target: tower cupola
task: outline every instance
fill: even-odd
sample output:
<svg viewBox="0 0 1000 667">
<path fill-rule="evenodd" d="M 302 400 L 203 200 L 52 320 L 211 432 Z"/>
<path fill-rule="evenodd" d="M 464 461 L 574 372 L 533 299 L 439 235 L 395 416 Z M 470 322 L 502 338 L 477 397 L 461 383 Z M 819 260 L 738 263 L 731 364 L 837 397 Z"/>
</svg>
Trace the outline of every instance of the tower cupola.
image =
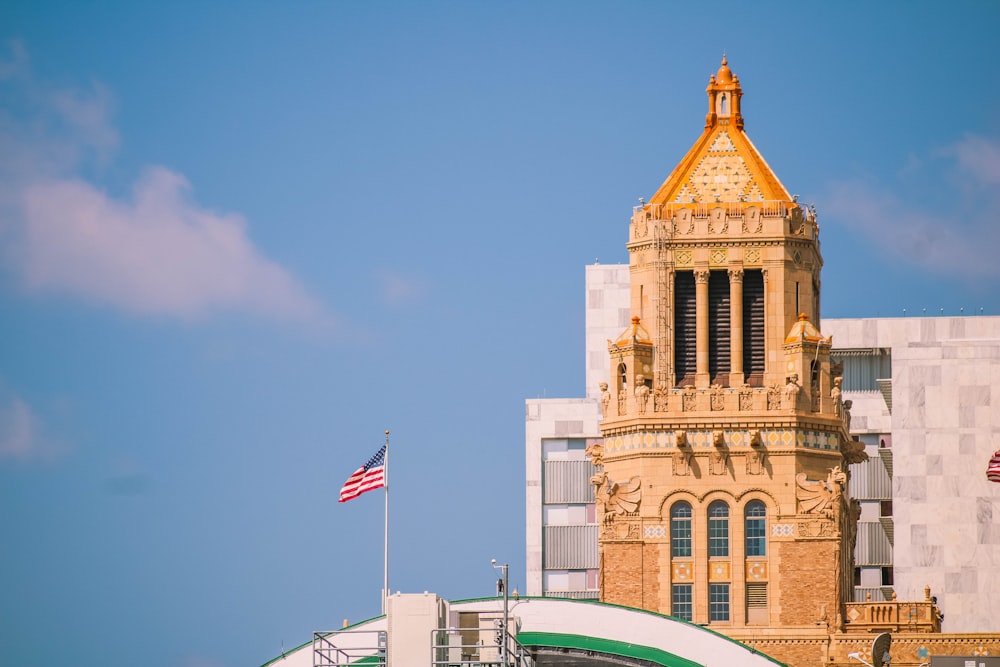
<svg viewBox="0 0 1000 667">
<path fill-rule="evenodd" d="M 738 77 L 729 69 L 726 56 L 723 55 L 721 65 L 716 74 L 710 76 L 709 84 L 706 90 L 708 97 L 709 106 L 706 118 L 706 128 L 711 128 L 718 124 L 730 124 L 741 130 L 744 124 L 740 108 L 740 100 L 743 94 Z"/>
</svg>

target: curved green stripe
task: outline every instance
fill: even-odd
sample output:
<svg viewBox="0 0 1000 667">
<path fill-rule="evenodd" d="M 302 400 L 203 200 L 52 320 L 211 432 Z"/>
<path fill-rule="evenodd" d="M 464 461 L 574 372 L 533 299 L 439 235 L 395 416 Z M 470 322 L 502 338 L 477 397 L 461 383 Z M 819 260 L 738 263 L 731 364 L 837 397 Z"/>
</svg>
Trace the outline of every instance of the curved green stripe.
<svg viewBox="0 0 1000 667">
<path fill-rule="evenodd" d="M 705 667 L 701 664 L 656 648 L 608 639 L 569 634 L 538 632 L 521 632 L 516 637 L 517 641 L 527 647 L 537 646 L 578 649 L 649 661 L 664 667 Z"/>
</svg>

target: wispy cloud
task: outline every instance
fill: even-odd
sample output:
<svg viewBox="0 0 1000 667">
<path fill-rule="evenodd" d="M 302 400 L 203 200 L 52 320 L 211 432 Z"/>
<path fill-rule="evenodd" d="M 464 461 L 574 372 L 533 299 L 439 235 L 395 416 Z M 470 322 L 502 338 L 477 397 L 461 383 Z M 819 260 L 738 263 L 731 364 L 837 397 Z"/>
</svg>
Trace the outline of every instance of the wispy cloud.
<svg viewBox="0 0 1000 667">
<path fill-rule="evenodd" d="M 925 155 L 913 155 L 901 168 L 899 181 L 887 184 L 861 180 L 831 184 L 821 203 L 824 217 L 857 230 L 876 242 L 888 255 L 939 275 L 951 275 L 965 279 L 1000 278 L 1000 264 L 996 260 L 996 249 L 1000 247 L 1000 222 L 996 213 L 1000 208 L 1000 141 L 982 136 L 967 136 L 961 140 Z"/>
<path fill-rule="evenodd" d="M 0 260 L 21 286 L 30 292 L 67 294 L 131 313 L 191 319 L 222 311 L 250 313 L 265 318 L 329 325 L 332 318 L 324 305 L 306 291 L 287 269 L 264 255 L 251 240 L 245 220 L 239 214 L 214 211 L 194 201 L 191 186 L 183 175 L 161 166 L 148 166 L 136 180 L 129 197 L 115 197 L 84 176 L 84 167 L 106 164 L 119 144 L 119 135 L 111 121 L 115 105 L 112 93 L 98 82 L 77 90 L 51 89 L 33 80 L 24 46 L 13 42 L 8 57 L 0 58 L 0 94 L 16 103 L 0 115 Z"/>
<path fill-rule="evenodd" d="M 48 457 L 51 452 L 43 443 L 39 421 L 27 403 L 20 398 L 0 389 L 0 462 L 13 460 L 24 461 Z"/>
<path fill-rule="evenodd" d="M 426 293 L 426 281 L 418 276 L 405 276 L 393 270 L 382 269 L 377 272 L 378 281 L 381 291 L 383 302 L 390 306 L 394 306 L 422 299 Z"/>
</svg>

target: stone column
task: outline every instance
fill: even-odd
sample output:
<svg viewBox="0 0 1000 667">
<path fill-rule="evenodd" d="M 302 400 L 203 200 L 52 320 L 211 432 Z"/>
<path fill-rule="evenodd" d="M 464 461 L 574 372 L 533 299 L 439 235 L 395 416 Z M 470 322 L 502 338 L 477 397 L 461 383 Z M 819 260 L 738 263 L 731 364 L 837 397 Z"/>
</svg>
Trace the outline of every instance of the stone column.
<svg viewBox="0 0 1000 667">
<path fill-rule="evenodd" d="M 710 386 L 709 367 L 709 325 L 708 321 L 709 281 L 710 272 L 706 270 L 694 270 L 696 287 L 696 387 L 706 387 Z"/>
<path fill-rule="evenodd" d="M 730 346 L 731 362 L 729 387 L 741 387 L 744 381 L 743 342 L 743 268 L 729 270 L 731 312 L 730 316 L 731 334 Z"/>
</svg>

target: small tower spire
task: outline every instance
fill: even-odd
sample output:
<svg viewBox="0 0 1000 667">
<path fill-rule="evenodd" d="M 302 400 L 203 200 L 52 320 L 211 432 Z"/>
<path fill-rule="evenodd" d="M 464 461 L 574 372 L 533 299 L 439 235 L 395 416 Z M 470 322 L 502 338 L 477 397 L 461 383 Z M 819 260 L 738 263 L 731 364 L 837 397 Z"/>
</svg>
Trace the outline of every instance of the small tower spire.
<svg viewBox="0 0 1000 667">
<path fill-rule="evenodd" d="M 708 97 L 709 106 L 706 118 L 706 128 L 710 128 L 718 124 L 731 124 L 741 130 L 744 124 L 740 108 L 740 100 L 743 94 L 738 77 L 734 75 L 729 68 L 725 52 L 722 57 L 721 65 L 716 73 L 710 76 L 709 84 L 706 90 Z"/>
</svg>

